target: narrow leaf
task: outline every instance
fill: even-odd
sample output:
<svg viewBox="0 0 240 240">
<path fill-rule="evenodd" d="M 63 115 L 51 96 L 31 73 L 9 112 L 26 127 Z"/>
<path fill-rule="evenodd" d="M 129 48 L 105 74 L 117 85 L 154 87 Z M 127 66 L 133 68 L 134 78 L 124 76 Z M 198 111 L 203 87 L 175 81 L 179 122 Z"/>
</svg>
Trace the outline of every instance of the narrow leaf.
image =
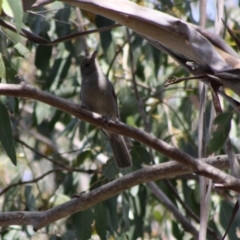
<svg viewBox="0 0 240 240">
<path fill-rule="evenodd" d="M 46 104 L 41 102 L 37 102 L 35 106 L 35 114 L 38 126 L 39 125 L 40 125 L 46 117 L 47 116 L 51 116 L 52 111 L 51 106 L 50 106 Z"/>
<path fill-rule="evenodd" d="M 216 129 L 213 131 L 212 136 L 208 144 L 208 152 L 209 154 L 214 152 L 221 148 L 225 142 L 228 136 L 231 126 L 232 113 L 223 113 L 216 117 L 214 121 L 214 124 L 217 125 Z"/>
<path fill-rule="evenodd" d="M 232 214 L 230 219 L 229 222 L 228 226 L 224 235 L 222 239 L 223 240 L 224 240 L 233 222 L 235 217 L 238 212 L 239 208 L 239 201 L 238 199 L 232 211 Z"/>
<path fill-rule="evenodd" d="M 117 200 L 118 196 L 115 196 L 111 198 L 106 200 L 105 202 L 107 210 L 108 216 L 108 225 L 110 232 L 114 233 L 113 232 L 115 231 L 116 232 L 118 228 L 118 221 L 117 204 Z"/>
<path fill-rule="evenodd" d="M 132 148 L 131 155 L 132 153 L 132 158 L 134 162 L 134 166 L 139 167 L 137 168 L 141 168 L 141 164 L 145 163 L 148 164 L 150 163 L 151 157 L 147 150 L 141 146 L 135 146 Z"/>
<path fill-rule="evenodd" d="M 20 35 L 15 32 L 12 31 L 6 28 L 3 28 L 5 34 L 7 38 L 13 42 L 15 44 L 19 43 L 21 40 L 21 39 Z"/>
<path fill-rule="evenodd" d="M 82 152 L 78 155 L 76 160 L 73 165 L 74 167 L 78 167 L 83 164 L 83 162 L 87 159 L 92 158 L 92 151 L 88 149 L 89 150 L 86 150 Z"/>
<path fill-rule="evenodd" d="M 0 0 L 0 15 L 2 12 L 2 8 L 3 0 Z"/>
<path fill-rule="evenodd" d="M 31 185 L 26 185 L 24 190 L 25 198 L 26 198 L 26 202 L 27 210 L 31 211 L 35 211 L 36 209 L 36 204 L 35 199 L 33 194 L 33 190 Z"/>
<path fill-rule="evenodd" d="M 106 238 L 106 206 L 105 204 L 101 202 L 102 203 L 97 204 L 94 208 L 94 214 L 95 220 L 96 230 L 98 234 L 101 239 L 101 240 L 105 240 Z"/>
<path fill-rule="evenodd" d="M 13 15 L 14 17 L 13 12 L 8 2 L 8 0 L 3 0 L 2 3 L 2 9 L 6 15 L 10 16 L 8 17 L 13 17 Z"/>
<path fill-rule="evenodd" d="M 23 10 L 22 1 L 10 0 L 8 0 L 8 2 L 14 15 L 16 27 L 17 27 L 17 32 L 19 33 L 21 29 L 22 25 L 23 14 Z"/>
<path fill-rule="evenodd" d="M 74 227 L 77 239 L 80 240 L 85 240 L 90 239 L 92 231 L 92 227 L 91 226 L 93 222 L 93 215 L 92 210 L 91 208 L 84 211 L 79 212 L 75 214 L 74 213 L 73 219 L 74 223 Z"/>
<path fill-rule="evenodd" d="M 12 134 L 12 130 L 9 116 L 6 108 L 0 101 L 0 141 L 8 156 L 11 160 L 14 165 L 18 164 L 17 163 L 16 159 L 16 155 L 13 137 Z"/>
<path fill-rule="evenodd" d="M 2 56 L 2 54 L 0 54 L 0 78 L 5 78 L 6 76 L 6 71 L 4 63 Z"/>
<path fill-rule="evenodd" d="M 15 77 L 17 74 L 16 70 L 12 67 L 12 64 L 4 55 L 3 60 L 5 68 L 6 69 L 7 69 L 5 76 L 6 79 L 8 83 L 16 83 L 16 79 Z"/>
<path fill-rule="evenodd" d="M 23 44 L 19 43 L 18 43 L 14 45 L 14 47 L 18 52 L 20 55 L 21 56 L 25 58 L 29 58 L 31 53 L 28 49 L 29 48 L 26 48 Z"/>
<path fill-rule="evenodd" d="M 104 166 L 103 169 L 103 176 L 107 179 L 114 179 L 114 178 L 119 171 L 115 162 L 113 159 L 114 158 L 110 158 Z"/>
<path fill-rule="evenodd" d="M 239 225 L 239 221 L 240 219 L 238 214 L 236 214 L 236 212 L 238 209 L 238 203 L 235 204 L 235 207 L 233 204 L 223 200 L 220 205 L 220 213 L 219 217 L 220 223 L 225 231 L 227 231 L 227 235 L 229 239 L 238 239 L 237 234 L 237 230 Z M 224 235 L 223 237 L 225 237 Z"/>
</svg>

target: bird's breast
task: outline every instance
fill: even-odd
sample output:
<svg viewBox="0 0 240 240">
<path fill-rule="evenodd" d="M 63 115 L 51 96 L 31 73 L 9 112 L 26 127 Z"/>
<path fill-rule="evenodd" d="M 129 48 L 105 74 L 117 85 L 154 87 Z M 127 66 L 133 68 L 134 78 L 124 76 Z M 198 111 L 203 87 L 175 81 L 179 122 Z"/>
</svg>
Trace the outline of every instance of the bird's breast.
<svg viewBox="0 0 240 240">
<path fill-rule="evenodd" d="M 81 93 L 81 100 L 83 105 L 89 110 L 93 112 L 95 112 L 103 116 L 107 116 L 114 120 L 116 120 L 117 114 L 117 110 L 116 101 L 114 98 L 111 87 L 110 83 L 102 81 L 98 81 L 90 79 L 87 80 L 89 81 L 86 81 L 82 82 Z"/>
</svg>

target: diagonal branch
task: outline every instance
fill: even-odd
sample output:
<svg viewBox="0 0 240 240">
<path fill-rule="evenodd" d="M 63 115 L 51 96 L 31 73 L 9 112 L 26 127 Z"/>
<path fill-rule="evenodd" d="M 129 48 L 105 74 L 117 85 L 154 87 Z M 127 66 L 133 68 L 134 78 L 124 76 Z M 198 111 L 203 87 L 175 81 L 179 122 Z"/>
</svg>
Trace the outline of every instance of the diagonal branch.
<svg viewBox="0 0 240 240">
<path fill-rule="evenodd" d="M 192 224 L 189 219 L 190 218 L 185 217 L 179 210 L 171 201 L 163 191 L 153 182 L 148 182 L 150 183 L 147 183 L 148 188 L 150 189 L 154 196 L 155 195 L 164 205 L 165 207 L 173 213 L 175 218 L 182 226 L 185 231 L 190 232 L 193 236 L 194 239 L 198 239 L 198 234 L 199 234 L 197 230 Z"/>
<path fill-rule="evenodd" d="M 95 205 L 100 202 L 120 193 L 125 190 L 137 185 L 148 182 L 153 181 L 159 180 L 167 178 L 172 178 L 180 175 L 187 174 L 191 173 L 191 170 L 180 164 L 173 161 L 168 162 L 152 166 L 141 169 L 117 179 L 87 193 L 80 194 L 78 198 L 73 199 L 65 203 L 51 209 L 44 211 L 27 212 L 23 211 L 15 212 L 8 212 L 0 213 L 0 226 L 19 225 L 32 225 L 35 231 L 45 226 L 62 218 L 67 217 L 72 214 L 76 212 L 85 210 Z M 214 168 L 208 164 L 211 164 L 217 166 L 221 169 L 229 167 L 229 163 L 226 156 L 219 156 L 206 159 L 199 159 L 200 162 L 206 161 L 203 163 L 208 166 Z M 240 162 L 240 155 L 238 155 L 238 159 Z M 238 180 L 236 184 L 240 185 Z"/>
<path fill-rule="evenodd" d="M 0 95 L 31 98 L 42 102 L 48 104 L 72 115 L 80 119 L 88 122 L 96 126 L 128 137 L 133 138 L 145 144 L 151 148 L 163 154 L 169 158 L 175 160 L 184 165 L 192 171 L 200 175 L 210 178 L 214 181 L 223 185 L 224 188 L 230 189 L 235 191 L 240 192 L 240 180 L 233 177 L 209 165 L 198 160 L 165 142 L 155 137 L 148 133 L 136 128 L 128 126 L 120 122 L 107 121 L 98 114 L 90 112 L 86 110 L 81 108 L 79 104 L 61 98 L 35 88 L 29 85 L 23 83 L 19 85 L 15 84 L 0 84 Z"/>
</svg>

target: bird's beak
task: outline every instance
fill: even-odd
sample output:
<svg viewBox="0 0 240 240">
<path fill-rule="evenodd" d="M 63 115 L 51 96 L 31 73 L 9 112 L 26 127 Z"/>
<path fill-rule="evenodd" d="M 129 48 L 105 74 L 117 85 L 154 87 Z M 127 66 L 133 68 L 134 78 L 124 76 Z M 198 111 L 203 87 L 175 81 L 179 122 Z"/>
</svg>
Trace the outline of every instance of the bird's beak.
<svg viewBox="0 0 240 240">
<path fill-rule="evenodd" d="M 98 51 L 94 51 L 91 57 L 91 60 L 94 60 L 96 58 L 97 52 Z"/>
</svg>

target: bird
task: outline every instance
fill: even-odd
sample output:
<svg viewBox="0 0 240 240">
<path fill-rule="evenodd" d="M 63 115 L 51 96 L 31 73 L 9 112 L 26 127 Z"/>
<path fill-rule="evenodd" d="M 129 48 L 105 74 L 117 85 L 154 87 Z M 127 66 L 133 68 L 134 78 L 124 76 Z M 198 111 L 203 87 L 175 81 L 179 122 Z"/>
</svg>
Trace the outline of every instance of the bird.
<svg viewBox="0 0 240 240">
<path fill-rule="evenodd" d="M 88 110 L 99 114 L 108 120 L 119 121 L 119 113 L 116 94 L 112 84 L 109 80 L 104 74 L 101 69 L 96 58 L 97 54 L 96 50 L 91 56 L 85 57 L 81 63 L 81 72 L 82 78 L 80 96 L 81 103 L 81 107 L 82 107 Z M 117 166 L 121 169 L 126 168 L 132 166 L 132 161 L 128 150 L 125 142 L 122 136 L 112 132 L 102 129 L 109 141 Z"/>
</svg>

